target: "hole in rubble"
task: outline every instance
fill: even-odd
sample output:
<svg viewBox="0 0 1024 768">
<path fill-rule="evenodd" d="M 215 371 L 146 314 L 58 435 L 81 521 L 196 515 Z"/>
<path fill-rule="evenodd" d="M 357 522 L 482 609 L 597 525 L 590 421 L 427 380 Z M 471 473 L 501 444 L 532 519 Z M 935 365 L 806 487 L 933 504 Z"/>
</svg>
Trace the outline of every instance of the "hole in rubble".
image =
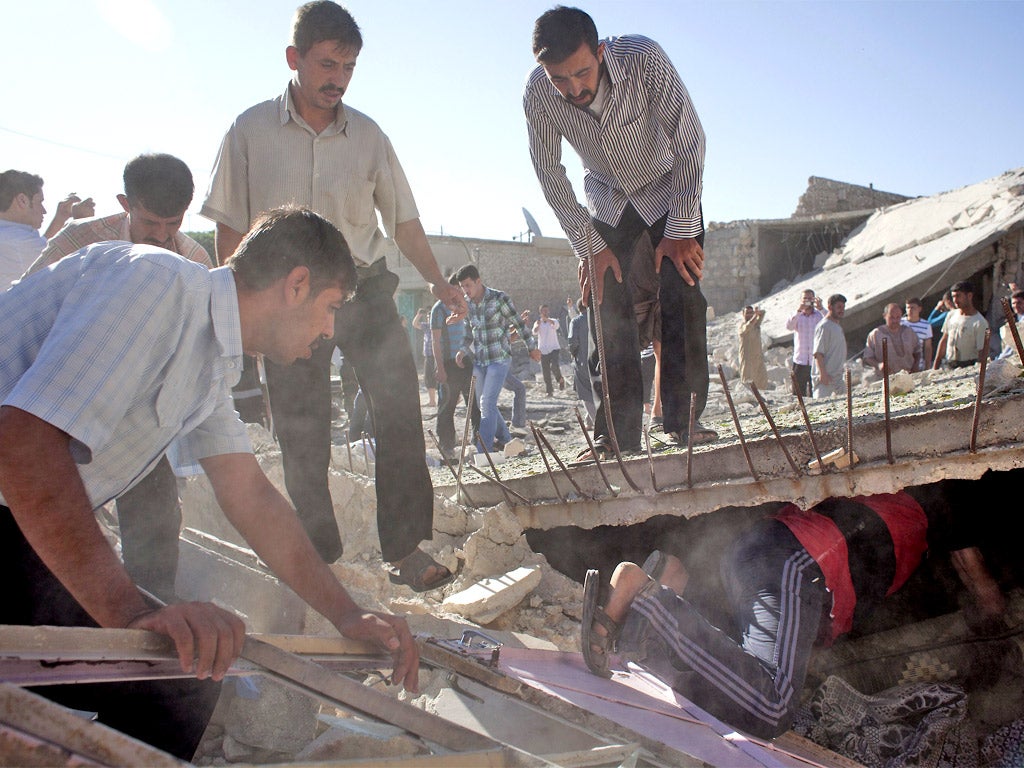
<svg viewBox="0 0 1024 768">
<path fill-rule="evenodd" d="M 631 526 L 600 526 L 590 529 L 567 526 L 545 530 L 531 529 L 525 533 L 532 549 L 544 555 L 552 567 L 581 584 L 588 569 L 595 568 L 601 572 L 605 586 L 616 565 L 624 560 L 641 564 L 651 551 L 657 548 L 680 557 L 691 574 L 699 574 L 687 588 L 687 598 L 699 606 L 716 626 L 729 625 L 730 618 L 722 615 L 720 564 L 724 548 L 733 535 L 751 522 L 778 509 L 783 503 L 768 503 L 753 507 L 726 507 L 688 519 L 661 515 Z M 1001 472 L 989 471 L 969 485 L 958 504 L 969 513 L 956 518 L 967 527 L 956 530 L 929 530 L 930 551 L 907 583 L 873 610 L 869 616 L 859 616 L 852 638 L 954 612 L 970 602 L 942 542 L 976 541 L 989 568 L 1005 595 L 1024 586 L 1024 563 L 1015 534 L 1018 529 L 1019 494 L 1024 485 L 1024 469 Z M 936 484 L 918 488 L 935 488 Z"/>
</svg>

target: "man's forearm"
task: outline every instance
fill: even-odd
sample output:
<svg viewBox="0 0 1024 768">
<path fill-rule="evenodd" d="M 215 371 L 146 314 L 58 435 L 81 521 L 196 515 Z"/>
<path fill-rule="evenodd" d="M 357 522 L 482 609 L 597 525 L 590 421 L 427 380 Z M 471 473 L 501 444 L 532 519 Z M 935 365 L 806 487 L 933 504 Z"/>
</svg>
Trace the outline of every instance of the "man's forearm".
<svg viewBox="0 0 1024 768">
<path fill-rule="evenodd" d="M 344 615 L 359 608 L 316 551 L 298 520 L 293 508 L 265 476 L 254 456 L 250 454 L 229 454 L 207 458 L 200 461 L 210 480 L 219 504 L 229 520 L 271 570 L 316 611 L 338 626 Z"/>
<path fill-rule="evenodd" d="M 433 352 L 433 356 L 437 367 L 439 369 L 443 368 L 444 356 L 442 345 L 442 331 L 438 329 L 431 329 L 431 344 Z"/>
<path fill-rule="evenodd" d="M 433 285 L 444 283 L 444 278 L 427 239 L 419 218 L 396 224 L 394 239 L 400 251 L 413 265 L 428 284 Z"/>
<path fill-rule="evenodd" d="M 996 617 L 1002 615 L 1006 607 L 1005 597 L 988 568 L 978 547 L 969 547 L 951 552 L 951 559 L 955 569 L 963 584 L 971 596 L 975 605 L 986 617 Z"/>
<path fill-rule="evenodd" d="M 825 366 L 824 355 L 820 354 L 814 354 L 813 358 L 818 374 L 819 380 L 827 383 L 830 379 Z"/>
<path fill-rule="evenodd" d="M 150 610 L 99 528 L 79 473 L 70 453 L 68 435 L 50 424 L 29 413 L 10 406 L 0 407 L 0 490 L 24 536 L 38 556 L 99 625 L 114 628 L 126 627 L 133 619 Z"/>
<path fill-rule="evenodd" d="M 218 223 L 216 227 L 215 238 L 215 251 L 214 258 L 217 266 L 222 266 L 230 256 L 234 253 L 244 236 L 240 233 L 224 224 Z"/>
</svg>

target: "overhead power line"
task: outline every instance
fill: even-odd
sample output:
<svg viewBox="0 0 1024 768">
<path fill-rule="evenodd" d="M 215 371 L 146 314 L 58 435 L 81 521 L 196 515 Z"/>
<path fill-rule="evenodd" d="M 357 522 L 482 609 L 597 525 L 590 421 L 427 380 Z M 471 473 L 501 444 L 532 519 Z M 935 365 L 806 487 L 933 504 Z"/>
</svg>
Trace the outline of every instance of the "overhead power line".
<svg viewBox="0 0 1024 768">
<path fill-rule="evenodd" d="M 104 152 L 89 149 L 70 144 L 49 139 L 19 131 L 0 125 L 0 130 L 15 135 L 25 138 L 54 146 L 57 146 L 101 157 L 122 161 L 126 159 L 124 156 L 111 154 Z"/>
</svg>

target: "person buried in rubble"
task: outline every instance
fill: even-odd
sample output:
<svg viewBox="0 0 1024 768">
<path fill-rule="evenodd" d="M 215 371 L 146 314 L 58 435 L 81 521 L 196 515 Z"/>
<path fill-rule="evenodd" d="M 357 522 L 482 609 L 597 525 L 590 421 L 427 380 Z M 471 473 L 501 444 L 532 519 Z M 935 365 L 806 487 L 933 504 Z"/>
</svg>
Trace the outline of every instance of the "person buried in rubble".
<svg viewBox="0 0 1024 768">
<path fill-rule="evenodd" d="M 0 312 L 9 325 L 0 342 L 4 364 L 0 369 L 0 574 L 7 596 L 0 603 L 0 623 L 147 629 L 171 637 L 183 671 L 195 679 L 42 688 L 43 695 L 72 707 L 98 713 L 99 721 L 186 760 L 191 758 L 216 703 L 220 681 L 241 651 L 245 629 L 239 617 L 210 603 L 192 602 L 155 607 L 145 600 L 99 528 L 94 511 L 145 476 L 172 444 L 179 467 L 202 466 L 226 517 L 275 574 L 348 638 L 377 642 L 394 657 L 394 679 L 415 691 L 418 679 L 418 651 L 404 618 L 365 610 L 357 605 L 317 553 L 288 502 L 264 475 L 253 454 L 245 428 L 232 406 L 231 387 L 239 378 L 242 354 L 261 353 L 283 365 L 308 357 L 321 340 L 333 335 L 335 315 L 355 286 L 356 271 L 345 239 L 333 225 L 308 209 L 283 208 L 258 219 L 225 266 L 211 270 L 164 249 L 122 241 L 93 244 L 24 279 L 0 296 Z"/>
<path fill-rule="evenodd" d="M 827 645 L 872 612 L 882 598 L 900 588 L 918 566 L 925 551 L 948 552 L 978 614 L 979 626 L 998 624 L 1005 610 L 1005 599 L 978 549 L 983 521 L 963 513 L 973 508 L 970 481 L 945 481 L 892 494 L 826 499 L 806 512 L 790 503 L 744 529 L 729 543 L 720 565 L 724 608 L 732 623 L 716 627 L 688 596 L 689 573 L 680 559 L 656 550 L 642 566 L 621 562 L 611 577 L 612 590 L 603 608 L 599 607 L 599 571 L 589 570 L 585 582 L 581 650 L 590 671 L 610 678 L 610 653 L 638 664 L 714 716 L 753 735 L 771 739 L 788 729 L 797 710 L 813 646 L 819 638 Z"/>
</svg>

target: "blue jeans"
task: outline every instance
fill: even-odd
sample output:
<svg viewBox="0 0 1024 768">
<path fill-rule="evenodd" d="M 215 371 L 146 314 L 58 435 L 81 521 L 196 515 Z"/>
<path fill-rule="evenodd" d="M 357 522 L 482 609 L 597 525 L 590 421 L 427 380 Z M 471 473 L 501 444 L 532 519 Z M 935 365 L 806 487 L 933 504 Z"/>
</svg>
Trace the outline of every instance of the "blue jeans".
<svg viewBox="0 0 1024 768">
<path fill-rule="evenodd" d="M 498 408 L 498 396 L 505 382 L 510 366 L 511 360 L 505 360 L 484 366 L 475 365 L 476 388 L 481 416 L 479 429 L 481 445 L 488 452 L 493 451 L 493 445 L 496 436 L 504 442 L 512 440 L 508 428 Z"/>
<path fill-rule="evenodd" d="M 526 424 L 526 389 L 524 384 L 509 370 L 502 386 L 513 393 L 513 411 L 511 423 L 515 428 L 525 428 Z"/>
</svg>

